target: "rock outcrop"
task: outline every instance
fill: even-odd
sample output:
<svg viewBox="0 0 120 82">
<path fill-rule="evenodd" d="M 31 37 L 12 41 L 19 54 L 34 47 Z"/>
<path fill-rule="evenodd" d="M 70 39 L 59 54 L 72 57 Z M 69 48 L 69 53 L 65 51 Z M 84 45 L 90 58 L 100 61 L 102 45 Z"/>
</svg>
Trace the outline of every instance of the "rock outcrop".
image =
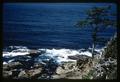
<svg viewBox="0 0 120 82">
<path fill-rule="evenodd" d="M 76 61 L 71 61 L 63 62 L 59 64 L 56 62 L 54 58 L 50 58 L 47 60 L 46 60 L 39 62 L 35 62 L 34 60 L 38 55 L 38 53 L 41 53 L 34 50 L 30 52 L 32 54 L 29 54 L 30 58 L 26 56 L 28 56 L 28 55 L 20 57 L 18 57 L 11 62 L 3 65 L 3 77 L 5 78 L 22 79 L 117 79 L 117 44 L 116 46 L 117 42 L 116 37 L 115 37 L 109 41 L 105 49 L 104 49 L 102 54 L 97 54 L 93 60 L 91 57 L 84 55 L 78 55 L 68 56 L 68 59 L 71 59 Z M 100 55 L 102 56 L 99 56 Z M 97 57 L 98 56 L 100 57 Z"/>
<path fill-rule="evenodd" d="M 71 62 L 70 61 L 68 62 L 64 62 L 59 66 L 57 67 L 56 72 L 58 74 L 64 74 L 74 70 L 77 64 L 75 61 Z"/>
<path fill-rule="evenodd" d="M 105 58 L 109 58 L 110 57 L 116 59 L 117 59 L 117 36 L 116 35 L 112 38 L 110 38 L 112 39 L 108 42 L 107 47 L 106 47 L 104 52 L 106 52 L 104 54 Z"/>
<path fill-rule="evenodd" d="M 83 77 L 83 78 L 88 79 L 117 79 L 117 37 L 115 36 L 107 43 L 106 47 L 105 47 L 103 52 L 101 58 L 97 59 L 97 61 L 95 58 L 92 62 L 96 63 L 92 66 L 92 68 L 89 72 L 89 73 L 84 76 Z"/>
<path fill-rule="evenodd" d="M 43 67 L 43 65 L 39 63 L 40 64 L 35 64 L 32 66 L 33 67 L 28 69 L 23 67 L 25 66 L 19 62 L 10 62 L 12 63 L 4 64 L 3 67 L 3 77 L 6 78 L 20 79 L 29 79 L 37 77 L 42 71 L 43 69 L 42 65 Z"/>
<path fill-rule="evenodd" d="M 117 77 L 117 60 L 112 58 L 108 58 L 100 61 L 103 61 L 98 63 L 100 64 L 97 64 L 94 68 L 93 79 L 116 79 Z"/>
</svg>

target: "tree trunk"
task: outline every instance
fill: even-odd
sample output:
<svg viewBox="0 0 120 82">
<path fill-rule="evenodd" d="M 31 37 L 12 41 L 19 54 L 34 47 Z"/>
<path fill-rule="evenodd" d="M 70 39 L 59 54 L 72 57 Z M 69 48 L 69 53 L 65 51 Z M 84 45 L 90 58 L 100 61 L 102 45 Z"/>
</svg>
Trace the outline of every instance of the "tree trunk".
<svg viewBox="0 0 120 82">
<path fill-rule="evenodd" d="M 96 43 L 96 41 L 98 29 L 97 24 L 93 31 L 92 37 L 93 41 L 92 48 L 92 58 L 94 58 L 95 52 L 94 54 Z"/>
<path fill-rule="evenodd" d="M 95 47 L 95 43 L 93 43 L 92 46 L 92 58 L 94 58 L 94 57 L 95 53 L 94 55 Z"/>
</svg>

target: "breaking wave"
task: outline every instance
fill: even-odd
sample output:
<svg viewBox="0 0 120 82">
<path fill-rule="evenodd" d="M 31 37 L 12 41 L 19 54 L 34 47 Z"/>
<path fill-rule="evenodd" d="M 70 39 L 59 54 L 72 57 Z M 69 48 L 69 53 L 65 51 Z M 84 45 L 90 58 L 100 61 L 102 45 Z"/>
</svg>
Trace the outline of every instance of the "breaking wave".
<svg viewBox="0 0 120 82">
<path fill-rule="evenodd" d="M 38 53 L 34 60 L 34 62 L 36 62 L 49 61 L 51 59 L 55 60 L 57 63 L 72 61 L 76 61 L 77 60 L 69 59 L 69 56 L 81 55 L 85 55 L 91 57 L 92 57 L 91 50 L 91 48 L 85 49 L 76 49 L 78 50 L 72 49 L 64 49 L 66 48 L 62 49 L 58 49 L 52 48 L 54 49 L 38 49 L 34 50 L 34 51 Z M 28 49 L 27 47 L 21 46 L 9 46 L 9 47 L 3 50 L 3 64 L 7 64 L 7 63 L 15 61 L 17 59 L 18 61 L 19 57 L 21 60 L 26 60 L 26 61 L 30 59 L 32 57 L 29 55 L 31 50 L 32 50 L 34 49 Z M 95 50 L 97 54 L 101 54 L 102 49 L 95 49 Z M 24 57 L 24 58 L 20 58 L 22 57 Z M 27 59 L 24 59 L 25 57 Z"/>
</svg>

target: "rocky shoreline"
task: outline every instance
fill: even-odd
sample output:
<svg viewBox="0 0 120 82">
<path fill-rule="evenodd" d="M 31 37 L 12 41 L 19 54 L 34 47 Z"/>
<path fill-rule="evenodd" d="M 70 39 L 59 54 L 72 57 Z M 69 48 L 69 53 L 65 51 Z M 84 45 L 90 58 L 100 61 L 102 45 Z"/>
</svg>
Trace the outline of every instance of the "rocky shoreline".
<svg viewBox="0 0 120 82">
<path fill-rule="evenodd" d="M 75 61 L 71 62 L 73 61 L 69 62 L 63 62 L 63 63 L 59 65 L 55 64 L 57 65 L 55 67 L 54 60 L 52 60 L 52 59 L 47 62 L 45 63 L 47 64 L 41 63 L 35 63 L 32 65 L 31 66 L 27 65 L 28 64 L 24 62 L 24 63 L 19 62 L 17 61 L 18 62 L 13 62 L 6 64 L 3 65 L 3 77 L 6 78 L 21 79 L 33 79 L 31 78 L 38 79 L 56 79 L 65 78 L 69 78 L 70 80 L 71 76 L 72 75 L 73 75 L 76 70 L 76 73 L 80 71 L 79 69 L 82 69 L 88 61 L 88 58 L 85 59 L 84 56 L 80 56 L 82 57 L 76 62 Z M 81 61 L 81 63 L 79 62 L 78 64 L 78 61 Z M 82 63 L 83 62 L 85 63 Z M 80 65 L 81 64 L 83 65 Z"/>
<path fill-rule="evenodd" d="M 8 79 L 43 79 L 117 79 L 117 49 L 116 45 L 117 45 L 116 37 L 114 37 L 107 45 L 103 52 L 102 52 L 101 56 L 97 55 L 96 56 L 93 60 L 92 57 L 91 57 L 84 55 L 80 55 L 68 56 L 69 59 L 72 59 L 77 61 L 62 62 L 61 64 L 57 64 L 55 60 L 53 59 L 52 58 L 47 61 L 37 62 L 32 61 L 38 56 L 38 52 L 35 50 L 30 51 L 30 54 L 23 56 L 18 56 L 16 60 L 13 61 L 15 62 L 10 62 L 6 64 L 3 64 L 3 78 Z"/>
</svg>

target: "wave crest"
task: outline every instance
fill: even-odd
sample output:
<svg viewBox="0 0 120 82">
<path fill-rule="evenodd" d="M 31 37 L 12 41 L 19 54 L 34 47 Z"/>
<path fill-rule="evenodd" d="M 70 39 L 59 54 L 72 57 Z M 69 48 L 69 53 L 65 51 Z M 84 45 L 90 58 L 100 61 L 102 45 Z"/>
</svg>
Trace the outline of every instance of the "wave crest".
<svg viewBox="0 0 120 82">
<path fill-rule="evenodd" d="M 40 52 L 40 53 L 35 59 L 36 62 L 39 62 L 43 60 L 48 60 L 52 58 L 58 62 L 60 63 L 66 61 L 75 61 L 77 60 L 69 59 L 68 56 L 83 55 L 85 55 L 91 57 L 92 57 L 91 50 L 91 48 L 87 49 L 77 49 L 79 50 L 71 49 L 58 49 L 52 48 L 54 49 L 37 49 L 36 51 Z M 3 57 L 13 57 L 27 55 L 31 53 L 29 52 L 33 49 L 28 49 L 27 47 L 21 46 L 9 46 L 9 48 L 6 48 L 9 50 L 3 51 Z M 98 54 L 102 53 L 101 52 L 101 49 L 95 49 Z M 9 51 L 10 48 L 11 51 Z"/>
</svg>

